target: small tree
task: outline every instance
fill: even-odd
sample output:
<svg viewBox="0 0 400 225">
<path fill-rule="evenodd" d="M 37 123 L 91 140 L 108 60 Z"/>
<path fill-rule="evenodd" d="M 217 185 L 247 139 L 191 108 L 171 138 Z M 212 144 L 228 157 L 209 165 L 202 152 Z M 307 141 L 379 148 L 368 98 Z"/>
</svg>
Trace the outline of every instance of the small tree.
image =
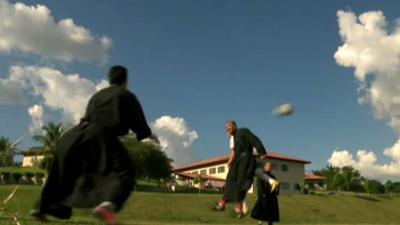
<svg viewBox="0 0 400 225">
<path fill-rule="evenodd" d="M 199 185 L 198 192 L 200 195 L 201 189 L 201 187 L 203 180 L 201 176 L 202 175 L 198 175 L 193 179 L 193 183 L 196 184 L 198 184 Z"/>
<path fill-rule="evenodd" d="M 326 179 L 328 189 L 331 189 L 329 190 L 336 188 L 334 180 L 335 176 L 340 173 L 341 170 L 340 167 L 337 167 L 329 165 L 324 168 L 320 170 L 313 171 L 313 174 L 325 177 Z"/>
<path fill-rule="evenodd" d="M 390 180 L 389 180 L 385 183 L 384 188 L 385 186 L 385 192 L 389 195 L 387 196 L 391 197 L 391 194 L 394 187 L 393 182 Z"/>
<path fill-rule="evenodd" d="M 136 176 L 139 178 L 155 179 L 159 181 L 161 179 L 165 179 L 169 178 L 172 169 L 171 164 L 172 160 L 168 158 L 165 152 L 161 150 L 159 146 L 152 144 L 153 143 L 140 142 L 133 138 L 127 136 L 122 138 L 121 140 L 135 164 L 136 166 Z"/>
<path fill-rule="evenodd" d="M 304 179 L 300 181 L 299 184 L 301 191 L 302 194 L 304 194 L 305 188 L 305 180 Z"/>
<path fill-rule="evenodd" d="M 371 192 L 371 184 L 369 180 L 367 179 L 363 181 L 363 185 L 365 192 L 369 195 Z"/>
<path fill-rule="evenodd" d="M 51 152 L 54 151 L 56 144 L 66 130 L 62 123 L 53 123 L 51 122 L 41 128 L 45 131 L 43 135 L 36 135 L 32 137 L 34 140 L 39 142 L 43 144 L 43 146 L 46 150 Z"/>
<path fill-rule="evenodd" d="M 146 168 L 148 177 L 157 180 L 169 178 L 172 170 L 171 165 L 172 160 L 167 157 L 166 153 L 157 148 L 153 145 L 152 146 L 154 147 L 149 147 L 146 152 L 145 156 Z"/>
<path fill-rule="evenodd" d="M 343 175 L 340 173 L 339 173 L 335 175 L 333 179 L 333 183 L 334 187 L 338 188 L 337 189 L 337 192 L 340 197 L 341 193 L 341 190 L 345 183 L 345 179 Z"/>
<path fill-rule="evenodd" d="M 360 174 L 354 167 L 350 166 L 345 166 L 341 168 L 341 172 L 343 175 L 344 180 L 344 184 L 343 186 L 346 191 L 350 191 L 351 189 L 351 187 L 357 186 L 357 182 L 359 182 Z"/>
<path fill-rule="evenodd" d="M 13 161 L 14 147 L 10 140 L 9 139 L 4 137 L 0 137 L 0 166 L 2 167 L 6 167 L 11 166 L 13 165 Z"/>
</svg>

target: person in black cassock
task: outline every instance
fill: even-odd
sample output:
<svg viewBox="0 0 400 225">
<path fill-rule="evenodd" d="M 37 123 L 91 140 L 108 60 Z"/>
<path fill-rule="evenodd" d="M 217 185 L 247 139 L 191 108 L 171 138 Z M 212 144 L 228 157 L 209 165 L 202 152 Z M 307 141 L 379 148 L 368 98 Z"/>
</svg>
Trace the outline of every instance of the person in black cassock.
<svg viewBox="0 0 400 225">
<path fill-rule="evenodd" d="M 31 211 L 31 215 L 42 221 L 46 221 L 46 214 L 62 219 L 67 219 L 71 217 L 73 207 L 81 207 L 85 208 L 94 207 L 93 214 L 109 225 L 117 224 L 115 213 L 119 211 L 135 186 L 135 166 L 127 152 L 117 137 L 127 134 L 129 130 L 133 131 L 139 140 L 151 138 L 158 142 L 157 138 L 152 133 L 147 123 L 141 106 L 134 94 L 127 89 L 127 69 L 121 66 L 112 66 L 108 74 L 110 87 L 100 90 L 91 97 L 87 106 L 85 115 L 79 124 L 66 132 L 60 139 L 56 145 L 54 153 L 54 161 L 36 207 Z"/>
<path fill-rule="evenodd" d="M 228 162 L 229 171 L 226 180 L 222 199 L 219 201 L 213 209 L 219 211 L 223 211 L 227 203 L 230 202 L 236 203 L 234 209 L 238 218 L 242 218 L 243 216 L 242 204 L 248 191 L 252 185 L 255 172 L 257 168 L 257 158 L 264 159 L 267 157 L 266 151 L 262 143 L 257 136 L 255 136 L 248 128 L 237 128 L 235 121 L 228 121 L 225 125 L 225 131 L 233 137 L 233 151 L 230 156 Z M 277 186 L 277 181 L 273 179 L 269 179 L 274 188 Z M 256 149 L 256 154 L 253 154 L 253 149 Z"/>
<path fill-rule="evenodd" d="M 277 196 L 279 195 L 279 186 L 274 190 L 271 189 L 271 186 L 267 179 L 270 177 L 276 179 L 274 175 L 271 172 L 271 163 L 265 163 L 264 168 L 256 171 L 256 176 L 258 177 L 257 182 L 257 192 L 258 198 L 252 211 L 251 217 L 259 221 L 258 224 L 262 224 L 262 221 L 268 222 L 268 225 L 272 225 L 274 221 L 275 222 L 279 222 L 279 211 L 278 200 Z"/>
</svg>

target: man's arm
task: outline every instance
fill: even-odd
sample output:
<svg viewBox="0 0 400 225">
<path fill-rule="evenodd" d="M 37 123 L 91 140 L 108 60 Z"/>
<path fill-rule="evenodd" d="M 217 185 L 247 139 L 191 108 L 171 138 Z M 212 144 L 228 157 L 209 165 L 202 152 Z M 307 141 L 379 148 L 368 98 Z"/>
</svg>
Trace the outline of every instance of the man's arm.
<svg viewBox="0 0 400 225">
<path fill-rule="evenodd" d="M 130 129 L 135 133 L 136 133 L 137 138 L 139 141 L 141 140 L 152 136 L 152 133 L 150 127 L 149 127 L 145 117 L 144 113 L 140 104 L 136 97 L 132 94 L 129 97 L 129 102 L 130 110 L 129 108 L 131 120 Z M 151 138 L 154 139 L 156 138 Z"/>
<path fill-rule="evenodd" d="M 253 134 L 250 130 L 246 128 L 242 128 L 241 131 L 242 133 L 243 131 L 243 135 L 248 142 L 257 150 L 258 155 L 262 157 L 262 159 L 266 158 L 266 150 L 264 146 L 258 137 Z"/>
<path fill-rule="evenodd" d="M 230 153 L 228 163 L 228 168 L 230 168 L 232 163 L 234 159 L 234 150 L 232 149 L 230 149 Z"/>
</svg>

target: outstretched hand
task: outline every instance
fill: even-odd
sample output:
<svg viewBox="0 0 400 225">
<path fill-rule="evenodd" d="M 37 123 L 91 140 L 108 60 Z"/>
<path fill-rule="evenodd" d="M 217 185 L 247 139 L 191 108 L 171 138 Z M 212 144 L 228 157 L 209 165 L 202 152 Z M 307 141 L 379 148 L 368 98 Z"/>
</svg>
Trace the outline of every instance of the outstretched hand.
<svg viewBox="0 0 400 225">
<path fill-rule="evenodd" d="M 260 158 L 262 160 L 266 160 L 268 158 L 267 154 L 263 154 L 265 155 L 261 155 Z"/>
<path fill-rule="evenodd" d="M 155 134 L 151 134 L 149 138 L 151 141 L 153 143 L 157 145 L 160 145 L 160 142 L 158 138 Z"/>
</svg>

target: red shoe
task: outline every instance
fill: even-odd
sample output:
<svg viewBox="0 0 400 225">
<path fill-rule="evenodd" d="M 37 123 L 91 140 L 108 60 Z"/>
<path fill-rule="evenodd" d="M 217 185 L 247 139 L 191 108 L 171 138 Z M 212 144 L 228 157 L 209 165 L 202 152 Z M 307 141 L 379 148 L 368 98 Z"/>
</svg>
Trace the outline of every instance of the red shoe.
<svg viewBox="0 0 400 225">
<path fill-rule="evenodd" d="M 225 206 L 222 206 L 218 204 L 216 204 L 213 208 L 212 206 L 212 210 L 215 211 L 224 211 L 225 210 Z"/>
<path fill-rule="evenodd" d="M 116 219 L 115 213 L 106 206 L 102 205 L 98 205 L 93 211 L 93 214 L 98 218 L 103 221 L 106 225 L 118 225 L 118 223 Z"/>
<path fill-rule="evenodd" d="M 236 214 L 236 218 L 242 219 L 240 218 L 243 218 L 245 216 L 242 210 L 242 206 L 240 203 L 236 205 L 233 209 Z"/>
</svg>

